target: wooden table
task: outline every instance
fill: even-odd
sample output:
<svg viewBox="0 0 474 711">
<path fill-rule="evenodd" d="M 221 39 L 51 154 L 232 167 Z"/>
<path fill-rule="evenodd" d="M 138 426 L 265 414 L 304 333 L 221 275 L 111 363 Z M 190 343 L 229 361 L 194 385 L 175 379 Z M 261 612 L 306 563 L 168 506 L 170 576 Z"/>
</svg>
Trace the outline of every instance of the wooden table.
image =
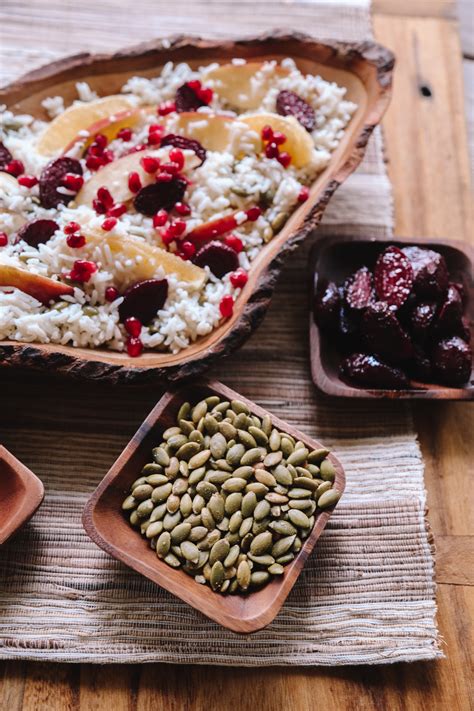
<svg viewBox="0 0 474 711">
<path fill-rule="evenodd" d="M 245 709 L 308 711 L 317 707 L 331 709 L 428 709 L 469 709 L 474 693 L 472 686 L 472 614 L 474 610 L 474 519 L 471 493 L 472 489 L 474 406 L 466 403 L 425 402 L 413 407 L 425 461 L 431 526 L 437 543 L 438 619 L 447 659 L 433 663 L 401 664 L 390 666 L 323 669 L 237 669 L 213 667 L 154 665 L 105 666 L 10 662 L 0 662 L 0 709 L 54 710 L 59 709 L 161 709 L 172 710 Z M 393 101 L 384 123 L 390 174 L 395 189 L 396 234 L 474 239 L 469 214 L 472 198 L 469 185 L 469 164 L 464 115 L 461 52 L 453 0 L 374 0 L 374 30 L 377 39 L 395 51 L 398 61 Z"/>
</svg>

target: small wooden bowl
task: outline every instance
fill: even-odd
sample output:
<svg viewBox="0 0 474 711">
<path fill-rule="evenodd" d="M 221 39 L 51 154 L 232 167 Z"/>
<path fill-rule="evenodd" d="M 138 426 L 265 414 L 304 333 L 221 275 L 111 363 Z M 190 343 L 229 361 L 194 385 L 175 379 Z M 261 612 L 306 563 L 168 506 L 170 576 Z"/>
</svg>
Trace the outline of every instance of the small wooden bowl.
<svg viewBox="0 0 474 711">
<path fill-rule="evenodd" d="M 298 33 L 290 34 L 275 31 L 268 35 L 232 41 L 216 41 L 185 37 L 150 42 L 110 55 L 90 55 L 86 53 L 57 61 L 26 75 L 0 91 L 0 101 L 11 109 L 47 119 L 47 115 L 40 102 L 48 96 L 62 95 L 67 107 L 77 96 L 76 81 L 87 81 L 99 95 L 117 93 L 129 77 L 139 74 L 146 77 L 155 76 L 166 61 L 187 62 L 194 67 L 216 61 L 224 63 L 234 57 L 245 58 L 252 61 L 292 57 L 303 72 L 317 74 L 346 88 L 348 99 L 357 102 L 358 108 L 329 164 L 312 186 L 309 199 L 295 211 L 282 230 L 262 250 L 252 264 L 248 281 L 237 301 L 233 316 L 207 336 L 199 339 L 178 354 L 147 351 L 137 358 L 105 349 L 88 349 L 52 344 L 24 343 L 5 341 L 0 343 L 0 365 L 50 370 L 73 376 L 121 382 L 174 381 L 200 373 L 219 357 L 236 350 L 260 323 L 269 304 L 275 284 L 285 258 L 319 223 L 330 198 L 338 187 L 355 169 L 362 159 L 368 139 L 389 105 L 394 57 L 390 51 L 373 42 L 347 43 L 334 41 L 323 43 Z"/>
<path fill-rule="evenodd" d="M 44 495 L 44 487 L 39 478 L 10 453 L 7 449 L 0 445 L 0 545 L 4 543 L 22 526 L 31 518 L 42 502 Z"/>
<path fill-rule="evenodd" d="M 343 397 L 371 398 L 468 400 L 474 399 L 474 368 L 469 381 L 462 387 L 450 387 L 434 383 L 423 383 L 412 380 L 410 388 L 397 390 L 356 388 L 348 384 L 341 379 L 338 374 L 342 356 L 330 336 L 321 333 L 314 319 L 313 305 L 318 279 L 326 279 L 340 284 L 357 269 L 365 265 L 371 267 L 384 247 L 393 244 L 399 246 L 413 245 L 428 248 L 438 251 L 445 257 L 450 275 L 451 281 L 461 281 L 466 289 L 467 299 L 466 313 L 472 326 L 474 322 L 474 290 L 472 278 L 474 259 L 472 247 L 460 241 L 427 239 L 420 241 L 411 238 L 397 237 L 392 240 L 368 240 L 356 237 L 335 237 L 324 238 L 314 246 L 310 259 L 310 353 L 312 378 L 317 387 L 326 394 Z M 474 352 L 474 332 L 471 332 L 471 347 Z"/>
<path fill-rule="evenodd" d="M 102 481 L 85 506 L 82 520 L 85 530 L 94 542 L 108 553 L 183 600 L 223 626 L 240 633 L 254 632 L 268 625 L 277 615 L 330 517 L 332 510 L 318 512 L 311 535 L 305 540 L 301 550 L 292 562 L 285 566 L 285 574 L 278 580 L 274 580 L 262 589 L 247 595 L 222 595 L 214 592 L 208 587 L 197 583 L 182 571 L 170 567 L 158 558 L 147 542 L 138 532 L 133 530 L 120 509 L 131 483 L 138 477 L 143 465 L 150 461 L 151 451 L 160 438 L 164 430 L 175 423 L 180 405 L 187 400 L 194 402 L 215 393 L 228 401 L 237 398 L 245 402 L 253 413 L 261 417 L 267 412 L 218 382 L 205 382 L 201 384 L 167 392 L 151 412 Z M 310 450 L 323 446 L 272 415 L 275 426 L 304 442 Z M 343 493 L 345 485 L 344 470 L 335 456 L 329 455 L 336 469 L 335 488 Z"/>
</svg>

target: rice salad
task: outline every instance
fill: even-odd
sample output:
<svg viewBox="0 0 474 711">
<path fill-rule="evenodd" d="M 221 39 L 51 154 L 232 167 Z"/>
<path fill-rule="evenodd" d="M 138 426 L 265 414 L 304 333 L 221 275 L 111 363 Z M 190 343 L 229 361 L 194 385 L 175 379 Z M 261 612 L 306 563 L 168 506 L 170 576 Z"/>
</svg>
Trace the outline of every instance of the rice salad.
<svg viewBox="0 0 474 711">
<path fill-rule="evenodd" d="M 1 107 L 0 148 L 0 340 L 108 348 L 138 357 L 145 348 L 176 354 L 229 319 L 247 280 L 252 261 L 281 229 L 292 212 L 309 197 L 309 187 L 328 164 L 357 106 L 344 98 L 346 89 L 313 75 L 303 75 L 291 59 L 258 63 L 236 59 L 226 65 L 211 64 L 194 71 L 189 65 L 168 63 L 156 78 L 132 77 L 116 95 L 100 97 L 83 81 L 76 85 L 78 99 L 65 109 L 62 97 L 49 97 L 42 102 L 50 122 L 19 115 Z"/>
</svg>

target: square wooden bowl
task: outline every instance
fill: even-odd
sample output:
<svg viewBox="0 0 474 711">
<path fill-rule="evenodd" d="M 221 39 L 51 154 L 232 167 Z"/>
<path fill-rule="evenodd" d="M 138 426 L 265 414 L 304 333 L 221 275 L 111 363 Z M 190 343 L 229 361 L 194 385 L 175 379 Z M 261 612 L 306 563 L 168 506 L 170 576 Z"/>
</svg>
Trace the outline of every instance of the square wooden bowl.
<svg viewBox="0 0 474 711">
<path fill-rule="evenodd" d="M 4 447 L 0 445 L 0 545 L 4 543 L 31 518 L 42 502 L 44 495 L 44 487 L 39 478 L 16 458 Z"/>
<path fill-rule="evenodd" d="M 286 566 L 284 575 L 274 580 L 261 590 L 245 595 L 223 595 L 212 591 L 209 587 L 197 583 L 181 570 L 172 568 L 159 559 L 139 532 L 133 530 L 121 510 L 121 504 L 129 489 L 130 485 L 139 475 L 144 464 L 150 461 L 151 451 L 157 444 L 164 430 L 175 424 L 177 412 L 184 401 L 196 402 L 208 396 L 216 394 L 227 400 L 239 399 L 245 402 L 253 414 L 262 417 L 266 411 L 218 382 L 201 382 L 165 394 L 148 416 L 88 501 L 83 514 L 83 526 L 93 541 L 108 553 L 183 600 L 223 626 L 240 633 L 254 632 L 268 625 L 276 616 L 290 591 L 330 517 L 332 510 L 317 512 L 314 527 L 295 559 Z M 274 425 L 305 443 L 309 449 L 322 448 L 321 444 L 298 431 L 271 414 Z M 335 488 L 342 493 L 345 485 L 344 469 L 334 455 L 329 455 L 336 470 Z"/>
<path fill-rule="evenodd" d="M 343 237 L 333 236 L 316 243 L 310 256 L 310 352 L 312 379 L 317 387 L 325 394 L 342 397 L 371 398 L 468 400 L 474 399 L 474 369 L 469 380 L 463 387 L 451 387 L 433 383 L 424 383 L 412 380 L 410 389 L 367 389 L 354 387 L 342 380 L 339 375 L 339 367 L 343 356 L 330 336 L 321 332 L 315 321 L 313 307 L 318 280 L 326 280 L 341 284 L 353 272 L 365 265 L 371 268 L 380 252 L 388 245 L 404 246 L 411 245 L 432 249 L 442 254 L 446 260 L 451 280 L 462 282 L 466 291 L 467 303 L 465 311 L 472 328 L 474 321 L 473 250 L 468 244 L 453 240 L 418 239 L 397 237 L 392 240 L 372 240 L 355 237 Z M 474 349 L 474 331 L 471 331 L 471 349 Z"/>
</svg>

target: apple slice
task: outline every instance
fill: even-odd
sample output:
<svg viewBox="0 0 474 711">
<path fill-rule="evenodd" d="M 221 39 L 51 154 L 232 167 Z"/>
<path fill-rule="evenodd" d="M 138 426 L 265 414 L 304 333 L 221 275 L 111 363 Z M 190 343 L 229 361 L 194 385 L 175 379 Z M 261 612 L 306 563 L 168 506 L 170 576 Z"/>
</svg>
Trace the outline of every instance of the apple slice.
<svg viewBox="0 0 474 711">
<path fill-rule="evenodd" d="M 293 116 L 284 117 L 271 113 L 261 112 L 238 117 L 240 121 L 245 123 L 260 136 L 263 127 L 268 124 L 273 130 L 285 134 L 287 140 L 283 144 L 279 146 L 280 150 L 288 152 L 292 158 L 292 164 L 296 167 L 300 167 L 304 166 L 310 162 L 313 156 L 314 144 L 310 135 Z"/>
<path fill-rule="evenodd" d="M 78 135 L 63 149 L 63 153 L 67 154 L 73 148 L 76 143 L 84 143 L 84 149 L 93 142 L 94 136 L 100 133 L 106 136 L 109 142 L 114 139 L 121 128 L 130 128 L 134 127 L 142 120 L 143 116 L 139 109 L 122 111 L 113 115 L 113 117 L 104 118 L 89 126 L 85 129 L 88 133 L 89 137 Z"/>
<path fill-rule="evenodd" d="M 135 266 L 130 270 L 130 277 L 124 276 L 121 283 L 116 283 L 119 288 L 125 288 L 134 283 L 154 278 L 161 266 L 166 275 L 174 274 L 181 280 L 198 289 L 205 283 L 206 275 L 205 270 L 179 257 L 156 246 L 151 245 L 137 237 L 129 235 L 125 237 L 109 232 L 102 232 L 98 230 L 90 230 L 86 228 L 82 231 L 88 241 L 83 249 L 87 250 L 91 247 L 108 248 L 112 255 L 135 261 Z M 140 260 L 136 262 L 137 256 Z"/>
<path fill-rule="evenodd" d="M 259 107 L 275 80 L 275 74 L 279 77 L 289 75 L 289 70 L 277 65 L 272 69 L 262 71 L 266 63 L 256 62 L 248 62 L 243 64 L 224 64 L 210 70 L 203 75 L 203 81 L 211 86 L 221 99 L 225 100 L 232 106 L 241 110 L 251 110 Z"/>
<path fill-rule="evenodd" d="M 227 151 L 236 153 L 240 151 L 240 139 L 242 132 L 246 132 L 240 121 L 225 115 L 201 113 L 197 112 L 184 112 L 172 117 L 167 125 L 167 129 L 173 132 L 199 141 L 205 149 L 218 152 Z M 256 152 L 260 149 L 261 143 L 260 138 L 255 137 L 254 142 Z"/>
<path fill-rule="evenodd" d="M 131 172 L 138 172 L 143 187 L 155 182 L 155 175 L 146 172 L 141 165 L 141 159 L 146 156 L 153 157 L 161 157 L 161 162 L 167 162 L 171 145 L 166 153 L 163 149 L 150 149 L 132 153 L 109 163 L 92 175 L 79 192 L 75 199 L 77 206 L 84 205 L 91 206 L 99 188 L 103 186 L 107 187 L 113 198 L 115 203 L 122 203 L 131 200 L 135 194 L 129 190 L 128 177 Z M 191 151 L 185 151 L 185 164 L 184 171 L 197 167 L 200 163 L 200 159 Z"/>
<path fill-rule="evenodd" d="M 28 271 L 12 265 L 0 263 L 0 286 L 13 287 L 33 297 L 47 306 L 51 300 L 55 300 L 64 295 L 73 295 L 74 291 L 73 287 L 58 281 Z"/>
<path fill-rule="evenodd" d="M 126 96 L 112 95 L 89 102 L 71 105 L 65 111 L 50 122 L 39 138 L 37 145 L 37 150 L 41 155 L 50 156 L 62 153 L 67 147 L 72 145 L 77 140 L 79 132 L 95 126 L 104 119 L 110 124 L 124 118 L 124 112 L 132 112 L 134 108 L 133 104 Z"/>
</svg>

